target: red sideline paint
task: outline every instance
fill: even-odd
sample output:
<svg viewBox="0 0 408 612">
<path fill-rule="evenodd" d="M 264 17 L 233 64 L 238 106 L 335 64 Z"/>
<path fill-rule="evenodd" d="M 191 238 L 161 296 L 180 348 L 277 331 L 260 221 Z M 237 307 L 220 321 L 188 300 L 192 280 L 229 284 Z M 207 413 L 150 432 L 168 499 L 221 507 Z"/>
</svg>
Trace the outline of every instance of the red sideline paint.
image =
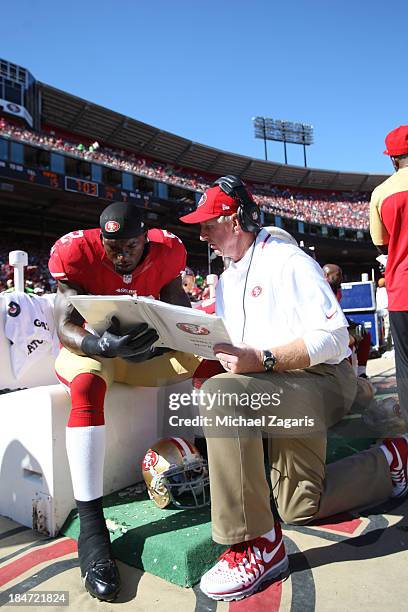
<svg viewBox="0 0 408 612">
<path fill-rule="evenodd" d="M 327 519 L 323 519 L 316 521 L 312 524 L 310 524 L 310 527 L 317 527 L 323 529 L 333 530 L 347 534 L 352 534 L 361 526 L 362 520 L 359 518 L 353 518 L 349 515 L 345 514 L 338 514 L 340 515 L 335 515 Z M 331 522 L 324 522 L 328 520 Z"/>
<path fill-rule="evenodd" d="M 262 590 L 242 600 L 234 601 L 229 604 L 228 612 L 279 612 L 282 593 L 282 581 L 274 583 Z"/>
<path fill-rule="evenodd" d="M 77 542 L 71 538 L 58 541 L 55 544 L 29 552 L 16 560 L 11 562 L 5 566 L 0 568 L 0 586 L 2 586 L 33 567 L 40 564 L 69 554 L 77 550 Z"/>
</svg>

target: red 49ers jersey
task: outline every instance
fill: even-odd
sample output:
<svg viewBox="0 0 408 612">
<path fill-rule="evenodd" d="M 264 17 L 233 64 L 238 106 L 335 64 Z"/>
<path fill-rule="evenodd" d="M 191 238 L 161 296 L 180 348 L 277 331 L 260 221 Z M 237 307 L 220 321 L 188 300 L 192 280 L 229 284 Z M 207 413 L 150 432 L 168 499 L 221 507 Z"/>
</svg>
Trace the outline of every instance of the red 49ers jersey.
<svg viewBox="0 0 408 612">
<path fill-rule="evenodd" d="M 100 228 L 95 229 L 74 231 L 60 238 L 52 248 L 49 263 L 49 269 L 55 280 L 74 284 L 82 288 L 85 293 L 93 295 L 116 295 L 127 294 L 143 296 L 152 296 L 159 299 L 161 289 L 180 275 L 186 264 L 186 250 L 180 239 L 166 230 L 156 229 L 149 230 L 147 235 L 149 240 L 147 254 L 132 273 L 122 275 L 116 272 L 113 265 L 106 255 L 101 239 Z"/>
</svg>

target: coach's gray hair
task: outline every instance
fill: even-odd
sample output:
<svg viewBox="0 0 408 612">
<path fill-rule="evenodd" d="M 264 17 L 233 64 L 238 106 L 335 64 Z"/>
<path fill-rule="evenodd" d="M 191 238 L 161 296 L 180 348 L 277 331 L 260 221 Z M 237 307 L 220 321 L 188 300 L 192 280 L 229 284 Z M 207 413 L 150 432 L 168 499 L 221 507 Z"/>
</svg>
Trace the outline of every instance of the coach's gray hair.
<svg viewBox="0 0 408 612">
<path fill-rule="evenodd" d="M 217 223 L 224 223 L 231 220 L 231 215 L 223 215 L 217 218 Z"/>
</svg>

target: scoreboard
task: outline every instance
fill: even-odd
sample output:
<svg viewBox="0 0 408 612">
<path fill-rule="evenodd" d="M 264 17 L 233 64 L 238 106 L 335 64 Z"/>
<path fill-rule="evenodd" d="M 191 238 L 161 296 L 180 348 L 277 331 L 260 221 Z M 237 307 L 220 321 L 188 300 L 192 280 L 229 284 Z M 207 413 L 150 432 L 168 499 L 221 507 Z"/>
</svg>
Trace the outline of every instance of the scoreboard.
<svg viewBox="0 0 408 612">
<path fill-rule="evenodd" d="M 43 170 L 28 168 L 23 165 L 11 162 L 0 160 L 0 178 L 4 178 L 44 186 L 54 190 L 72 192 L 91 198 L 96 198 L 115 201 L 124 201 L 145 202 L 148 196 L 121 188 L 112 187 L 101 183 L 61 174 L 47 170 Z"/>
<path fill-rule="evenodd" d="M 65 176 L 65 190 L 68 191 L 75 192 L 95 197 L 99 197 L 99 184 L 95 182 L 72 177 L 68 176 Z"/>
</svg>

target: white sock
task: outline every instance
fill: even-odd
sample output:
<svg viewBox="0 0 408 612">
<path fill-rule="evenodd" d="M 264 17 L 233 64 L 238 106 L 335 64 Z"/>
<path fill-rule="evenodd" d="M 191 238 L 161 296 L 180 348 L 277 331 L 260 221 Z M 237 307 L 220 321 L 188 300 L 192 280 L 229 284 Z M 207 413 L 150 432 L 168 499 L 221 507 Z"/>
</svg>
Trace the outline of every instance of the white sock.
<svg viewBox="0 0 408 612">
<path fill-rule="evenodd" d="M 75 500 L 88 501 L 96 499 L 103 495 L 103 472 L 105 449 L 105 425 L 100 426 L 72 427 L 66 427 L 66 448 L 69 462 Z"/>
<path fill-rule="evenodd" d="M 357 370 L 357 375 L 360 376 L 362 374 L 366 374 L 366 371 L 367 367 L 362 365 L 358 365 Z"/>
<path fill-rule="evenodd" d="M 274 542 L 276 538 L 276 536 L 274 526 L 271 530 L 261 536 L 261 537 L 266 538 L 272 542 Z"/>
<path fill-rule="evenodd" d="M 392 454 L 383 443 L 379 448 L 384 452 L 385 456 L 389 466 L 391 466 L 391 465 L 393 458 Z"/>
</svg>

